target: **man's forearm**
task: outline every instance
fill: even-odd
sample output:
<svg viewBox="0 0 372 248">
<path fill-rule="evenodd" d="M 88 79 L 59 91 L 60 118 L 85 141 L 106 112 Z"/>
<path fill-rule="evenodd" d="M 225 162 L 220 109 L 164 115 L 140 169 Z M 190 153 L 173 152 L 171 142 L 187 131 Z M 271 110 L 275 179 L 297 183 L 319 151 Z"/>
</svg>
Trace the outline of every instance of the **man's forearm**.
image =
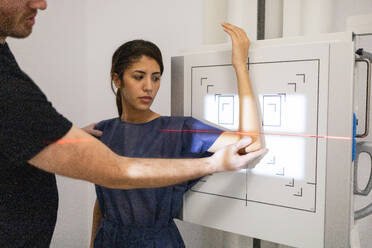
<svg viewBox="0 0 372 248">
<path fill-rule="evenodd" d="M 50 145 L 29 161 L 29 163 L 43 170 L 65 176 L 84 180 L 107 187 L 124 189 L 135 188 L 160 187 L 178 183 L 203 176 L 214 172 L 214 164 L 210 162 L 210 158 L 196 159 L 145 159 L 122 157 L 115 154 L 101 142 L 76 127 L 72 127 L 70 131 L 60 141 Z"/>
<path fill-rule="evenodd" d="M 129 188 L 142 188 L 166 186 L 201 177 L 216 172 L 212 162 L 209 158 L 193 159 L 143 159 L 131 158 L 122 160 L 121 168 L 126 171 L 122 173 L 127 177 L 126 185 Z M 115 188 L 120 188 L 120 177 L 118 177 L 116 183 L 111 186 Z"/>
</svg>

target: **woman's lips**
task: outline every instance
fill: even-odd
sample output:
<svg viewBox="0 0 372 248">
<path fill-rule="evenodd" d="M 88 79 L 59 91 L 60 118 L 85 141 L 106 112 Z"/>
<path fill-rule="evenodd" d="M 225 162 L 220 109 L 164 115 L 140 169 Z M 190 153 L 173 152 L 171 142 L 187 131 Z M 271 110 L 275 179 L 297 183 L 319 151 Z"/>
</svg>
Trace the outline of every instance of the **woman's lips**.
<svg viewBox="0 0 372 248">
<path fill-rule="evenodd" d="M 142 102 L 146 103 L 150 103 L 152 101 L 152 97 L 138 97 L 140 98 Z"/>
</svg>

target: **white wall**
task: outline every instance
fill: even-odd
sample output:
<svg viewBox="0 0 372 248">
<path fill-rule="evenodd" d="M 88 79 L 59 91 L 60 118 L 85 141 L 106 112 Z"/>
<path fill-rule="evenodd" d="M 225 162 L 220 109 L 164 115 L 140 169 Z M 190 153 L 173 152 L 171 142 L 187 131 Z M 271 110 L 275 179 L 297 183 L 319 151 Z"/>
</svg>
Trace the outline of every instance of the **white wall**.
<svg viewBox="0 0 372 248">
<path fill-rule="evenodd" d="M 372 1 L 370 0 L 334 0 L 334 16 L 333 31 L 337 32 L 340 31 L 344 31 L 346 27 L 346 20 L 348 16 L 367 14 L 371 13 L 372 11 Z"/>
<path fill-rule="evenodd" d="M 42 89 L 57 109 L 78 126 L 82 126 L 91 122 L 109 118 L 116 115 L 115 101 L 109 83 L 110 60 L 115 49 L 125 41 L 136 38 L 143 38 L 156 42 L 163 52 L 165 67 L 162 85 L 153 109 L 161 114 L 166 115 L 170 114 L 170 56 L 177 55 L 180 50 L 199 46 L 202 42 L 202 12 L 202 0 L 164 0 L 160 1 L 140 0 L 114 0 L 110 1 L 94 0 L 66 0 L 62 1 L 48 1 L 49 9 L 39 14 L 33 35 L 25 40 L 8 40 L 21 66 L 35 81 Z M 87 247 L 90 237 L 90 231 L 92 207 L 95 196 L 93 186 L 88 183 L 58 177 L 58 182 L 60 197 L 59 213 L 56 231 L 53 240 L 52 247 Z M 224 233 L 186 223 L 178 223 L 188 247 L 196 248 L 223 247 Z M 335 0 L 333 32 L 345 30 L 347 16 L 372 12 L 372 0 Z M 266 27 L 277 27 L 268 29 L 266 35 L 271 38 L 278 37 L 282 31 L 276 17 L 266 23 Z M 229 247 L 251 247 L 251 241 L 247 239 L 237 239 Z M 372 244 L 372 236 L 368 230 L 363 230 L 362 243 L 368 245 Z M 267 2 L 281 7 L 281 1 L 267 0 Z M 363 227 L 372 230 L 371 218 Z M 262 247 L 278 247 L 273 244 L 265 243 Z M 272 15 L 281 16 L 279 10 Z"/>
</svg>

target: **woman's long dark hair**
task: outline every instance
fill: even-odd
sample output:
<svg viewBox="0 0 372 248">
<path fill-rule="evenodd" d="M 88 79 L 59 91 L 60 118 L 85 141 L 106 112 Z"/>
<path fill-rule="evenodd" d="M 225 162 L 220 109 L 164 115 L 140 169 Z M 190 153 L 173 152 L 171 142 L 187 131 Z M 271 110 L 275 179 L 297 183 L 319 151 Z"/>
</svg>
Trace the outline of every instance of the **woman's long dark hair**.
<svg viewBox="0 0 372 248">
<path fill-rule="evenodd" d="M 138 60 L 143 56 L 146 56 L 154 59 L 159 64 L 161 76 L 164 69 L 162 58 L 161 50 L 153 43 L 149 41 L 141 40 L 133 40 L 123 44 L 117 49 L 113 55 L 112 59 L 111 76 L 111 87 L 113 91 L 116 96 L 116 102 L 118 110 L 119 118 L 122 114 L 122 101 L 121 94 L 119 89 L 115 92 L 113 81 L 113 77 L 115 73 L 117 74 L 123 86 L 123 77 L 125 70 Z"/>
</svg>

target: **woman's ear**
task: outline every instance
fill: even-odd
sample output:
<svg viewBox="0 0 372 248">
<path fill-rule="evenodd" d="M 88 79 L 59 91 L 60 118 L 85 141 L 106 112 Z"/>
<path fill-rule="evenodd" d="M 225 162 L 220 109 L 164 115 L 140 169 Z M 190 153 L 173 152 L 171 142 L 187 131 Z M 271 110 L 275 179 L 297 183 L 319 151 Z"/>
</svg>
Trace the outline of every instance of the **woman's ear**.
<svg viewBox="0 0 372 248">
<path fill-rule="evenodd" d="M 112 79 L 114 83 L 116 88 L 119 89 L 120 89 L 122 85 L 121 86 L 121 81 L 117 73 L 113 73 L 112 75 Z"/>
</svg>

